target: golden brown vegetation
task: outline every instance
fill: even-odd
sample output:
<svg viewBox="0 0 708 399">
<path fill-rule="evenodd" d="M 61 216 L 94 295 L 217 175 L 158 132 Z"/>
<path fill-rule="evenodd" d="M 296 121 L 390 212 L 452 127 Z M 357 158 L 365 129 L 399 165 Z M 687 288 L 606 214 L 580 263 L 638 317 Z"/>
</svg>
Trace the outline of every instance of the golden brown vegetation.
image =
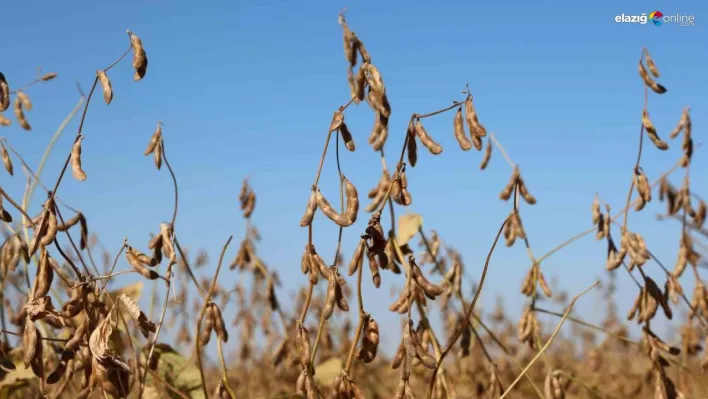
<svg viewBox="0 0 708 399">
<path fill-rule="evenodd" d="M 695 234 L 705 236 L 706 203 L 690 189 L 689 171 L 694 150 L 690 112 L 686 108 L 669 140 L 682 136 L 682 155 L 674 167 L 652 182 L 641 166 L 645 135 L 659 151 L 668 149 L 648 115 L 649 93 L 665 95 L 655 60 L 644 50 L 638 65 L 645 92 L 637 157 L 626 201 L 615 216 L 597 195 L 590 206 L 594 227 L 573 237 L 542 256 L 535 256 L 522 221 L 524 213 L 537 202 L 519 167 L 507 155 L 497 137 L 481 124 L 468 85 L 464 97 L 439 110 L 411 115 L 394 168 L 389 171 L 383 149 L 388 140 L 392 108 L 382 75 L 386 65 L 375 65 L 363 42 L 340 15 L 351 98 L 334 111 L 318 167 L 300 223 L 308 232 L 301 260 L 302 286 L 295 301 L 282 301 L 278 274 L 255 251 L 260 235 L 251 222 L 257 196 L 246 179 L 238 196 L 247 230 L 228 269 L 251 273 L 252 281 L 240 281 L 232 291 L 218 284 L 232 236 L 225 243 L 212 277 L 200 282 L 194 272 L 210 262 L 203 251 L 192 260 L 179 241 L 177 179 L 168 160 L 162 126 L 159 121 L 143 155 L 152 156 L 157 170 L 165 165 L 174 184 L 174 208 L 170 221 L 158 225 L 148 243 L 125 240 L 114 259 L 105 258 L 102 273 L 92 254 L 95 242 L 85 215 L 60 201 L 60 185 L 70 165 L 74 179 L 91 182 L 81 164 L 84 117 L 95 90 L 100 84 L 106 105 L 111 103 L 115 92 L 107 73 L 131 51 L 135 82 L 147 77 L 147 53 L 140 38 L 129 30 L 130 48 L 110 66 L 97 71 L 74 142 L 52 189 L 45 186 L 5 137 L 0 140 L 4 169 L 14 177 L 13 163 L 20 162 L 29 180 L 46 189 L 47 197 L 40 210 L 29 210 L 29 189 L 20 202 L 0 188 L 0 215 L 7 235 L 0 249 L 2 342 L 0 353 L 0 398 L 38 397 L 105 398 L 111 397 L 236 398 L 507 398 L 699 398 L 708 396 L 702 341 L 707 340 L 708 292 L 698 272 L 702 257 L 694 245 Z M 480 169 L 486 170 L 495 146 L 510 166 L 511 177 L 498 194 L 501 200 L 510 202 L 508 216 L 500 221 L 484 264 L 470 267 L 480 278 L 471 300 L 463 295 L 462 280 L 468 270 L 457 251 L 444 245 L 437 232 L 426 233 L 419 215 L 395 216 L 396 207 L 412 205 L 419 143 L 433 155 L 442 155 L 443 149 L 425 129 L 423 119 L 452 116 L 452 132 L 463 152 L 475 148 L 480 153 Z M 543 261 L 579 238 L 593 233 L 607 244 L 607 271 L 622 268 L 637 284 L 634 304 L 614 303 L 614 284 L 604 285 L 607 313 L 601 326 L 570 314 L 576 301 L 599 282 L 569 300 L 567 293 L 552 291 L 542 270 Z M 360 148 L 345 122 L 345 110 L 366 100 L 375 114 L 368 144 L 381 155 L 382 175 L 368 194 L 368 223 L 357 244 L 342 242 L 342 231 L 361 217 L 359 191 L 338 166 L 340 194 L 339 210 L 320 192 L 320 175 L 334 134 L 339 161 L 339 135 L 350 153 Z M 476 306 L 500 236 L 509 248 L 521 241 L 529 257 L 529 268 L 520 291 L 528 300 L 518 321 L 510 320 L 501 306 L 482 317 Z M 675 268 L 670 271 L 655 257 L 639 231 L 629 229 L 628 215 L 643 210 L 658 185 L 658 200 L 667 203 L 667 217 L 679 218 L 683 226 Z M 12 106 L 18 126 L 30 131 L 27 113 L 33 108 L 27 91 L 36 83 L 52 80 L 57 74 L 45 74 L 17 91 L 0 72 L 0 126 L 12 126 L 11 118 L 2 113 Z M 136 285 L 106 291 L 110 279 L 132 272 L 166 287 L 158 318 L 153 320 L 138 306 Z M 404 284 L 386 315 L 367 312 L 361 285 L 370 284 L 377 288 L 389 277 Z M 312 222 L 319 211 L 338 226 L 340 233 L 332 263 L 315 250 Z M 379 346 L 382 333 L 376 320 L 404 315 L 392 360 Z M 652 321 L 659 312 L 680 325 L 680 337 L 661 337 L 652 329 Z M 679 280 L 690 265 L 696 287 L 690 301 Z M 239 307 L 233 325 L 226 324 L 223 310 L 232 300 Z M 226 360 L 223 347 L 230 339 L 239 345 L 239 357 Z M 538 305 L 540 294 L 565 308 L 562 313 Z M 662 268 L 666 280 L 656 281 L 645 274 L 644 267 Z M 349 281 L 338 269 L 346 266 L 340 250 L 345 245 L 354 253 L 346 268 Z M 627 322 L 641 325 L 642 340 L 630 339 Z M 215 339 L 217 366 L 210 365 L 205 347 Z M 538 314 L 557 316 L 558 322 L 550 329 L 540 323 Z M 564 322 L 578 327 L 570 338 L 557 336 Z M 674 187 L 668 179 L 677 169 L 684 172 L 681 188 Z M 445 320 L 442 331 L 433 328 L 429 319 L 433 313 Z M 263 349 L 253 346 L 257 329 L 267 338 Z M 344 313 L 357 312 L 358 324 L 353 327 Z M 160 333 L 168 326 L 178 328 L 172 338 Z M 130 269 L 115 271 L 124 255 Z M 412 241 L 417 236 L 422 254 L 414 254 Z M 677 321 L 680 307 L 688 309 L 688 318 Z M 195 287 L 198 297 L 189 302 L 189 286 Z M 324 296 L 316 295 L 316 285 L 327 286 Z M 191 357 L 179 353 L 176 348 L 192 350 Z M 627 311 L 626 322 L 616 311 Z"/>
</svg>

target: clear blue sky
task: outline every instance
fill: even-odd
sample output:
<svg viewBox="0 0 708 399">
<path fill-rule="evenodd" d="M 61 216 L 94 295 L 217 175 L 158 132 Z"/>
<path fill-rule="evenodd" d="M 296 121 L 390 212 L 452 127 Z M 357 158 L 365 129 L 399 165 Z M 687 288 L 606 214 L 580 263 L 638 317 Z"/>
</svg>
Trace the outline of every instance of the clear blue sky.
<svg viewBox="0 0 708 399">
<path fill-rule="evenodd" d="M 258 253 L 281 274 L 288 292 L 307 281 L 299 272 L 299 260 L 308 234 L 298 225 L 316 169 L 331 113 L 349 97 L 341 31 L 336 15 L 345 5 L 350 26 L 364 42 L 385 79 L 393 111 L 387 151 L 390 158 L 399 151 L 409 114 L 435 110 L 464 97 L 459 93 L 469 82 L 481 122 L 498 136 L 513 160 L 521 165 L 526 182 L 540 203 L 522 208 L 524 223 L 537 256 L 590 225 L 590 204 L 597 191 L 618 210 L 622 207 L 633 166 L 643 98 L 636 65 L 642 47 L 647 45 L 659 66 L 668 94 L 649 96 L 651 117 L 665 139 L 686 105 L 691 106 L 695 141 L 704 140 L 708 99 L 706 24 L 708 9 L 703 3 L 589 2 L 331 2 L 249 1 L 203 3 L 157 0 L 121 2 L 47 2 L 38 7 L 15 1 L 3 5 L 3 45 L 0 68 L 14 87 L 34 79 L 36 67 L 60 73 L 58 80 L 29 90 L 36 107 L 27 116 L 34 129 L 26 133 L 15 126 L 0 130 L 35 168 L 49 139 L 78 98 L 76 83 L 88 90 L 96 70 L 107 66 L 128 47 L 127 28 L 141 36 L 150 60 L 146 79 L 134 83 L 129 59 L 109 72 L 114 86 L 114 102 L 107 107 L 99 95 L 91 105 L 84 129 L 83 162 L 89 179 L 83 184 L 68 178 L 60 188 L 59 197 L 84 211 L 99 239 L 115 253 L 124 237 L 144 248 L 149 234 L 172 215 L 172 186 L 166 169 L 157 173 L 150 158 L 141 155 L 159 119 L 163 121 L 167 152 L 180 182 L 180 208 L 176 233 L 189 249 L 206 248 L 213 263 L 229 233 L 239 242 L 245 228 L 236 200 L 243 176 L 249 175 L 259 198 L 253 220 L 264 238 Z M 419 165 L 408 172 L 414 202 L 409 210 L 424 215 L 426 230 L 437 229 L 446 243 L 462 251 L 469 276 L 476 280 L 497 228 L 510 209 L 497 196 L 512 172 L 496 150 L 486 172 L 479 172 L 480 153 L 460 151 L 452 135 L 452 114 L 426 120 L 427 129 L 445 149 L 437 158 L 421 149 Z M 543 271 L 573 294 L 604 274 L 605 244 L 587 238 L 543 263 Z M 373 123 L 373 112 L 364 103 L 345 114 L 357 144 L 356 153 L 342 152 L 342 169 L 363 196 L 380 178 L 379 156 L 365 143 Z M 496 294 L 506 294 L 505 302 L 514 316 L 523 305 L 519 286 L 530 264 L 521 245 L 508 249 L 502 245 L 494 256 L 481 304 L 490 311 Z M 665 205 L 652 202 L 643 213 L 630 215 L 630 224 L 645 235 L 648 245 L 671 268 L 674 262 L 676 224 L 653 221 Z M 390 284 L 401 284 L 401 278 L 384 272 L 382 288 L 376 291 L 367 278 L 365 306 L 386 327 L 398 327 L 398 317 L 388 312 Z M 695 15 L 696 27 L 615 24 L 614 15 L 649 13 L 654 7 L 667 14 Z M 665 154 L 647 145 L 643 165 L 651 180 L 675 162 L 681 154 L 679 138 Z M 77 117 L 59 141 L 42 179 L 53 183 L 73 139 Z M 336 226 L 317 216 L 315 241 L 318 251 L 331 258 L 336 242 Z M 324 194 L 334 199 L 338 187 L 334 157 L 328 157 L 321 184 Z M 344 230 L 344 255 L 348 260 L 368 218 L 362 213 L 357 224 Z M 20 199 L 24 181 L 18 161 L 12 181 L 2 172 L 0 184 Z M 596 321 L 601 310 L 590 295 L 579 305 Z M 636 294 L 625 274 L 620 273 L 623 304 Z M 694 191 L 706 194 L 708 185 L 696 171 L 693 176 Z M 703 150 L 698 150 L 693 167 L 697 171 L 708 167 Z M 227 270 L 219 282 L 230 288 L 240 276 Z M 655 265 L 648 265 L 649 275 L 660 276 Z"/>
</svg>

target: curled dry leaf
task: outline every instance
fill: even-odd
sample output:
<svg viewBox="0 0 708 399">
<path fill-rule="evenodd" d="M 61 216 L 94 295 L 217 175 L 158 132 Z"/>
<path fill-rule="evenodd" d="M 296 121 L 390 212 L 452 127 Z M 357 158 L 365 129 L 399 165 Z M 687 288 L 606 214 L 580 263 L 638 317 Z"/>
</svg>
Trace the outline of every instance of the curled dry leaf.
<svg viewBox="0 0 708 399">
<path fill-rule="evenodd" d="M 406 244 L 420 231 L 422 227 L 423 219 L 421 215 L 413 213 L 409 213 L 399 217 L 398 222 L 397 238 L 396 240 L 399 246 L 402 246 Z"/>
<path fill-rule="evenodd" d="M 149 321 L 147 317 L 141 310 L 137 304 L 128 295 L 124 294 L 118 297 L 118 301 L 123 304 L 128 313 L 133 320 L 138 326 L 141 332 L 145 338 L 148 338 L 150 332 L 154 333 L 156 330 L 156 326 L 153 322 Z"/>
</svg>

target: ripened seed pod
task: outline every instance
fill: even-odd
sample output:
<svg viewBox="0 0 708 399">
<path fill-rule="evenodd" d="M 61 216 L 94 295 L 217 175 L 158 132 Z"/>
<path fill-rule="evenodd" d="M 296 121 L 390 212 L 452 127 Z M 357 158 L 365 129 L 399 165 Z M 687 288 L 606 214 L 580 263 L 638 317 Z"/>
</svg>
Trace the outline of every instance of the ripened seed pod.
<svg viewBox="0 0 708 399">
<path fill-rule="evenodd" d="M 381 92 L 376 91 L 369 87 L 366 97 L 367 102 L 374 111 L 380 115 L 379 118 L 386 121 L 384 125 L 388 126 L 387 121 L 390 116 L 390 105 L 387 98 L 386 94 Z"/>
<path fill-rule="evenodd" d="M 324 302 L 323 315 L 324 320 L 328 320 L 332 316 L 335 305 L 336 293 L 336 288 L 337 284 L 336 277 L 331 272 L 328 277 L 328 285 Z"/>
<path fill-rule="evenodd" d="M 649 117 L 648 111 L 644 108 L 642 116 L 642 124 L 644 127 L 648 136 L 657 148 L 661 150 L 666 150 L 669 148 L 668 144 L 660 139 L 657 133 L 656 127 L 654 126 Z"/>
<path fill-rule="evenodd" d="M 699 228 L 703 228 L 704 222 L 705 224 L 707 209 L 706 203 L 702 198 L 699 202 L 699 203 L 698 207 L 693 218 L 694 224 Z"/>
<path fill-rule="evenodd" d="M 307 204 L 305 213 L 301 219 L 300 224 L 301 227 L 305 227 L 310 225 L 312 223 L 315 213 L 317 209 L 317 193 L 316 188 L 313 187 L 309 198 Z"/>
<path fill-rule="evenodd" d="M 683 109 L 681 117 L 679 122 L 677 126 L 672 131 L 669 136 L 672 140 L 679 135 L 683 130 L 688 130 L 690 136 L 691 124 L 689 111 L 691 110 L 687 107 Z"/>
<path fill-rule="evenodd" d="M 41 249 L 40 261 L 38 267 L 31 293 L 31 299 L 45 297 L 49 292 L 54 276 L 52 265 L 49 261 L 49 257 L 48 253 L 45 249 Z"/>
<path fill-rule="evenodd" d="M 19 89 L 16 93 L 17 99 L 21 102 L 23 109 L 28 110 L 26 111 L 31 111 L 32 107 L 32 103 L 29 97 L 24 91 L 20 90 Z"/>
<path fill-rule="evenodd" d="M 383 81 L 381 75 L 375 65 L 369 62 L 361 66 L 366 66 L 367 77 L 367 81 L 371 89 L 379 93 L 384 93 L 385 89 Z"/>
<path fill-rule="evenodd" d="M 58 225 L 58 231 L 63 232 L 67 231 L 72 227 L 79 223 L 81 213 L 78 213 L 69 219 L 65 220 L 63 224 Z"/>
<path fill-rule="evenodd" d="M 480 165 L 480 169 L 482 170 L 486 169 L 487 166 L 491 158 L 492 150 L 492 145 L 491 140 L 488 139 L 484 154 Z"/>
<path fill-rule="evenodd" d="M 437 296 L 441 295 L 445 290 L 441 287 L 436 285 L 427 280 L 420 269 L 416 264 L 413 256 L 409 256 L 409 264 L 413 272 L 413 278 L 417 285 L 423 289 L 425 293 L 429 298 L 433 299 Z"/>
<path fill-rule="evenodd" d="M 536 200 L 534 196 L 530 194 L 526 185 L 524 181 L 519 174 L 518 181 L 518 188 L 519 192 L 524 200 L 527 204 L 532 205 L 536 204 Z"/>
<path fill-rule="evenodd" d="M 300 361 L 302 366 L 306 368 L 309 366 L 310 362 L 311 352 L 311 348 L 308 330 L 302 325 L 298 323 L 298 338 L 296 342 L 299 350 L 299 355 Z"/>
<path fill-rule="evenodd" d="M 407 138 L 406 142 L 407 148 L 406 152 L 407 152 L 408 163 L 411 167 L 415 167 L 417 160 L 417 148 L 415 128 L 412 118 L 407 129 Z"/>
<path fill-rule="evenodd" d="M 644 55 L 647 66 L 652 74 L 656 78 L 660 77 L 660 74 L 656 65 L 649 53 L 647 49 L 645 47 L 644 51 Z"/>
<path fill-rule="evenodd" d="M 130 37 L 131 45 L 133 52 L 133 60 L 132 65 L 135 70 L 134 81 L 141 80 L 145 75 L 148 64 L 148 60 L 141 39 L 131 31 L 127 31 Z"/>
<path fill-rule="evenodd" d="M 352 222 L 352 224 L 356 222 L 358 214 L 359 206 L 358 192 L 357 192 L 356 188 L 350 180 L 343 176 L 344 181 L 345 185 L 345 192 L 347 200 L 347 205 L 343 216 Z"/>
<path fill-rule="evenodd" d="M 338 282 L 335 287 L 335 302 L 341 311 L 349 311 L 348 303 L 342 289 L 343 284 L 344 280 L 339 276 L 338 271 L 336 274 L 336 278 Z"/>
<path fill-rule="evenodd" d="M 481 151 L 483 146 L 482 139 L 481 137 L 474 135 L 471 136 L 471 141 L 473 145 L 477 151 Z"/>
<path fill-rule="evenodd" d="M 545 279 L 542 272 L 539 270 L 537 271 L 538 275 L 539 284 L 543 292 L 546 297 L 551 298 L 552 296 L 552 292 Z"/>
<path fill-rule="evenodd" d="M 346 227 L 352 225 L 353 221 L 344 216 L 339 214 L 326 199 L 318 189 L 316 193 L 317 204 L 319 209 L 331 220 L 341 227 Z"/>
<path fill-rule="evenodd" d="M 159 278 L 159 274 L 153 270 L 146 268 L 135 256 L 132 252 L 126 250 L 126 258 L 128 262 L 133 268 L 137 272 L 147 279 L 154 280 Z"/>
<path fill-rule="evenodd" d="M 24 326 L 22 345 L 24 353 L 23 361 L 27 368 L 35 357 L 39 345 L 41 345 L 40 339 L 38 339 L 38 333 L 35 324 L 27 318 L 25 321 Z"/>
<path fill-rule="evenodd" d="M 347 24 L 343 14 L 339 14 L 338 23 L 342 26 L 343 32 L 343 37 L 345 57 L 349 63 L 351 67 L 355 66 L 357 62 L 357 51 L 356 47 L 353 42 L 354 40 L 354 36 Z"/>
<path fill-rule="evenodd" d="M 106 104 L 110 104 L 112 100 L 113 96 L 112 86 L 110 81 L 105 71 L 99 69 L 96 73 L 99 81 L 101 85 L 103 92 L 104 100 Z"/>
<path fill-rule="evenodd" d="M 691 134 L 690 121 L 686 128 L 682 145 L 683 152 L 683 156 L 681 159 L 681 166 L 685 168 L 689 165 L 691 161 L 694 148 L 693 144 L 693 140 Z"/>
<path fill-rule="evenodd" d="M 0 71 L 0 112 L 4 112 L 9 108 L 10 102 L 10 89 L 8 84 L 4 75 Z"/>
<path fill-rule="evenodd" d="M 510 198 L 516 184 L 518 176 L 518 167 L 515 167 L 511 177 L 509 181 L 500 193 L 499 196 L 500 200 L 508 201 Z"/>
<path fill-rule="evenodd" d="M 473 104 L 473 98 L 469 94 L 465 102 L 466 119 L 470 132 L 471 136 L 484 137 L 486 136 L 486 129 L 480 123 L 477 116 L 476 111 Z"/>
<path fill-rule="evenodd" d="M 372 276 L 372 280 L 376 288 L 379 288 L 381 284 L 381 279 L 379 271 L 379 265 L 374 252 L 370 248 L 367 252 L 368 263 Z"/>
<path fill-rule="evenodd" d="M 366 90 L 367 85 L 366 74 L 366 67 L 361 66 L 358 70 L 355 81 L 356 87 L 356 101 L 359 102 L 363 101 L 366 96 Z"/>
<path fill-rule="evenodd" d="M 319 255 L 316 251 L 315 246 L 310 246 L 310 261 L 312 265 L 317 269 L 323 277 L 329 279 L 330 271 L 324 261 Z"/>
<path fill-rule="evenodd" d="M 82 150 L 81 146 L 83 139 L 83 135 L 79 135 L 79 136 L 73 145 L 71 153 L 71 158 L 72 174 L 75 179 L 81 181 L 85 181 L 87 176 L 83 169 L 82 170 L 81 155 Z"/>
<path fill-rule="evenodd" d="M 71 352 L 78 348 L 84 336 L 88 330 L 89 326 L 88 318 L 84 317 L 81 321 L 75 332 L 71 337 L 66 343 L 64 349 L 66 351 Z"/>
<path fill-rule="evenodd" d="M 225 386 L 223 380 L 220 380 L 219 383 L 215 389 L 214 393 L 212 397 L 215 399 L 234 399 L 229 391 Z"/>
<path fill-rule="evenodd" d="M 353 69 L 350 65 L 347 71 L 347 80 L 350 90 L 350 94 L 352 98 L 353 98 L 355 103 L 360 103 L 360 100 L 358 98 L 358 94 L 357 84 L 354 76 Z"/>
<path fill-rule="evenodd" d="M 84 215 L 80 213 L 79 212 L 80 234 L 80 248 L 81 250 L 85 250 L 88 246 L 88 241 L 89 233 L 87 221 Z"/>
<path fill-rule="evenodd" d="M 12 217 L 10 213 L 3 207 L 3 197 L 0 193 L 0 220 L 1 220 L 6 223 L 11 223 L 12 221 Z"/>
<path fill-rule="evenodd" d="M 405 347 L 403 342 L 401 342 L 398 347 L 391 364 L 392 369 L 396 369 L 399 367 L 403 360 L 406 355 L 406 352 Z"/>
<path fill-rule="evenodd" d="M 380 113 L 375 114 L 375 122 L 373 132 L 377 138 L 371 143 L 373 150 L 378 152 L 382 149 L 385 144 L 389 134 L 388 117 L 386 117 Z"/>
<path fill-rule="evenodd" d="M 157 146 L 162 136 L 161 122 L 158 122 L 155 130 L 152 136 L 144 153 L 145 156 L 150 155 L 148 154 L 154 153 L 153 152 Z"/>
<path fill-rule="evenodd" d="M 305 382 L 308 376 L 308 372 L 307 368 L 303 368 L 303 369 L 300 373 L 296 381 L 296 393 L 302 397 L 306 397 L 307 394 L 306 389 L 306 384 Z"/>
<path fill-rule="evenodd" d="M 162 155 L 163 151 L 162 146 L 163 143 L 162 138 L 160 138 L 153 152 L 154 158 L 154 162 L 157 169 L 159 170 L 161 169 L 162 161 Z"/>
<path fill-rule="evenodd" d="M 646 203 L 650 202 L 652 198 L 651 195 L 651 187 L 648 179 L 641 168 L 637 168 L 635 171 L 634 180 L 636 188 L 641 200 L 635 208 L 635 211 L 639 211 L 644 207 Z"/>
<path fill-rule="evenodd" d="M 366 249 L 366 240 L 362 237 L 357 247 L 349 264 L 348 275 L 351 276 L 357 272 L 359 268 L 363 265 L 364 252 Z"/>
<path fill-rule="evenodd" d="M 653 80 L 646 70 L 640 58 L 638 68 L 639 74 L 642 79 L 646 85 L 651 88 L 654 92 L 658 94 L 663 94 L 668 90 L 664 87 Z"/>
<path fill-rule="evenodd" d="M 229 335 L 227 330 L 225 326 L 225 323 L 220 310 L 218 306 L 214 303 L 211 304 L 212 310 L 212 316 L 214 319 L 214 329 L 218 338 L 224 343 L 228 342 Z"/>
<path fill-rule="evenodd" d="M 467 139 L 465 132 L 462 112 L 462 108 L 460 106 L 455 114 L 454 121 L 454 134 L 457 141 L 463 151 L 467 151 L 472 148 L 472 144 L 469 139 Z"/>
<path fill-rule="evenodd" d="M 334 113 L 329 129 L 330 133 L 337 130 L 340 127 L 344 120 L 344 116 L 343 112 L 339 111 L 338 111 Z"/>
<path fill-rule="evenodd" d="M 375 320 L 371 317 L 368 317 L 364 329 L 364 333 L 362 339 L 362 345 L 358 352 L 357 357 L 360 360 L 365 363 L 369 363 L 373 361 L 376 356 L 378 344 L 379 344 L 379 327 Z"/>
<path fill-rule="evenodd" d="M 32 239 L 28 247 L 28 253 L 29 257 L 33 256 L 37 249 L 38 249 L 42 239 L 46 235 L 48 223 L 48 212 L 43 210 L 41 219 L 36 223 L 34 230 L 34 234 Z"/>
<path fill-rule="evenodd" d="M 0 126 L 10 126 L 12 121 L 0 113 Z"/>
<path fill-rule="evenodd" d="M 53 203 L 48 203 L 44 205 L 50 209 L 45 216 L 47 219 L 47 226 L 45 234 L 41 237 L 40 243 L 43 247 L 51 244 L 55 240 L 58 229 L 57 219 Z"/>
<path fill-rule="evenodd" d="M 352 152 L 355 151 L 355 144 L 353 138 L 353 137 L 346 124 L 343 122 L 339 128 L 339 132 L 344 142 L 347 149 Z"/>
<path fill-rule="evenodd" d="M 49 81 L 57 77 L 59 75 L 56 73 L 49 73 L 45 74 L 39 78 L 42 81 Z"/>
<path fill-rule="evenodd" d="M 422 124 L 421 120 L 417 119 L 415 123 L 415 131 L 416 135 L 420 140 L 423 145 L 429 150 L 431 154 L 438 155 L 443 151 L 442 147 L 432 139 L 432 138 L 427 132 Z"/>
<path fill-rule="evenodd" d="M 421 342 L 415 330 L 411 330 L 411 341 L 413 341 L 416 351 L 416 356 L 426 368 L 433 369 L 437 368 L 437 362 L 434 357 L 427 353 L 426 349 L 421 345 Z"/>
<path fill-rule="evenodd" d="M 157 265 L 158 264 L 157 259 L 154 258 L 147 255 L 132 247 L 128 246 L 127 250 L 131 252 L 132 254 L 138 261 L 147 266 L 153 267 Z"/>
<path fill-rule="evenodd" d="M 306 244 L 305 246 L 305 250 L 301 258 L 301 270 L 303 274 L 305 274 L 309 273 L 311 267 L 309 251 L 308 249 L 310 244 Z"/>
<path fill-rule="evenodd" d="M 214 318 L 212 314 L 213 310 L 212 306 L 207 306 L 205 311 L 204 320 L 204 325 L 202 331 L 197 333 L 200 333 L 199 339 L 202 347 L 207 345 L 210 342 L 211 334 L 214 328 Z"/>
<path fill-rule="evenodd" d="M 12 162 L 8 152 L 4 144 L 0 143 L 0 145 L 2 160 L 4 166 L 7 172 L 12 176 L 13 176 L 14 171 Z"/>
<path fill-rule="evenodd" d="M 16 97 L 14 104 L 14 113 L 17 120 L 21 127 L 25 130 L 29 131 L 31 130 L 31 126 L 26 119 L 23 109 L 22 103 L 19 97 Z"/>
<path fill-rule="evenodd" d="M 403 342 L 406 355 L 409 360 L 410 360 L 416 357 L 417 351 L 413 337 L 414 331 L 412 330 L 413 322 L 409 319 L 404 327 L 403 336 Z"/>
</svg>

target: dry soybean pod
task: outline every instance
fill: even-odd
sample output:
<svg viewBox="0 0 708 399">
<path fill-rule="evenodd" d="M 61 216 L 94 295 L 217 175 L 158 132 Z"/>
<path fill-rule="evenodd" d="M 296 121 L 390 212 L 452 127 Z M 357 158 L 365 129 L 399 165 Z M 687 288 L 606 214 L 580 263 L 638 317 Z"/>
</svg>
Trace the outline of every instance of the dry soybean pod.
<svg viewBox="0 0 708 399">
<path fill-rule="evenodd" d="M 82 168 L 82 164 L 81 159 L 83 135 L 82 133 L 77 139 L 73 145 L 71 153 L 71 158 L 72 174 L 75 179 L 81 181 L 85 181 L 87 177 L 86 173 Z"/>
<path fill-rule="evenodd" d="M 465 134 L 463 118 L 462 112 L 462 108 L 460 106 L 455 114 L 454 121 L 454 135 L 460 146 L 463 151 L 467 151 L 472 148 L 472 144 Z"/>
<path fill-rule="evenodd" d="M 112 86 L 110 81 L 105 71 L 103 70 L 98 70 L 96 73 L 99 81 L 102 87 L 103 92 L 104 100 L 106 104 L 110 104 L 112 100 L 113 96 Z"/>
<path fill-rule="evenodd" d="M 484 154 L 481 162 L 480 167 L 481 170 L 485 170 L 491 158 L 492 150 L 492 145 L 491 140 L 488 139 Z"/>
<path fill-rule="evenodd" d="M 4 166 L 6 170 L 10 176 L 13 176 L 14 172 L 12 161 L 6 148 L 4 144 L 0 143 L 0 147 L 2 156 L 2 161 Z"/>
<path fill-rule="evenodd" d="M 420 140 L 423 145 L 429 150 L 431 154 L 435 155 L 439 155 L 443 150 L 441 146 L 433 140 L 431 136 L 427 132 L 422 124 L 421 120 L 417 119 L 415 123 L 415 131 L 416 135 Z"/>
<path fill-rule="evenodd" d="M 312 223 L 315 213 L 317 209 L 317 191 L 315 187 L 312 187 L 311 193 L 307 203 L 306 209 L 305 213 L 301 219 L 300 224 L 301 227 L 305 227 L 310 225 Z"/>
<path fill-rule="evenodd" d="M 341 227 L 345 227 L 349 226 L 354 223 L 349 219 L 339 214 L 326 199 L 318 189 L 316 195 L 318 208 L 331 220 Z"/>
</svg>

